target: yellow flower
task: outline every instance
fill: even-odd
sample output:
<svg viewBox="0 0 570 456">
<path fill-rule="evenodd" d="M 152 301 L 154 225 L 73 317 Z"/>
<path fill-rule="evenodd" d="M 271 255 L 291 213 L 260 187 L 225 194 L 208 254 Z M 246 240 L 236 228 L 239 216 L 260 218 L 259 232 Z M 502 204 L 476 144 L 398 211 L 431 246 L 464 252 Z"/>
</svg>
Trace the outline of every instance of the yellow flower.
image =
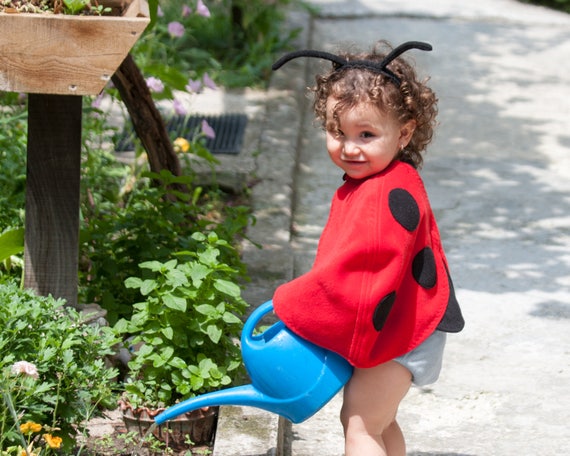
<svg viewBox="0 0 570 456">
<path fill-rule="evenodd" d="M 33 452 L 33 444 L 30 444 L 27 449 L 27 450 L 22 449 L 22 446 L 18 447 L 18 451 L 19 449 L 21 451 L 20 456 L 37 456 L 37 453 Z"/>
<path fill-rule="evenodd" d="M 42 429 L 42 425 L 31 421 L 29 421 L 25 423 L 20 425 L 20 432 L 23 434 L 28 434 L 37 433 L 41 431 Z"/>
<path fill-rule="evenodd" d="M 190 149 L 190 144 L 185 138 L 179 137 L 175 139 L 173 143 L 175 152 L 180 153 L 180 152 L 185 153 L 189 151 Z"/>
<path fill-rule="evenodd" d="M 53 449 L 57 449 L 60 448 L 62 442 L 62 438 L 61 437 L 53 436 L 50 434 L 44 434 L 43 437 L 49 447 Z"/>
</svg>

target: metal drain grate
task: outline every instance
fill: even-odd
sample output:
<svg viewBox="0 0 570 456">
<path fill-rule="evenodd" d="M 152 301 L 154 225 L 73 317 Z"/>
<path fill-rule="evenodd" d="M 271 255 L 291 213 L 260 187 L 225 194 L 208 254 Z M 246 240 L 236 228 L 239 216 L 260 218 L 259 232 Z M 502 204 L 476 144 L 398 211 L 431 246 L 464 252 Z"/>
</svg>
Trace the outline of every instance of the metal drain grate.
<svg viewBox="0 0 570 456">
<path fill-rule="evenodd" d="M 214 154 L 239 154 L 242 147 L 245 129 L 247 124 L 247 116 L 244 114 L 224 114 L 220 115 L 206 115 L 176 116 L 169 120 L 166 124 L 167 131 L 174 137 L 182 137 L 191 142 L 196 134 L 201 132 L 202 121 L 206 120 L 213 129 L 215 133 L 215 138 L 206 138 L 205 144 L 209 151 Z M 134 146 L 133 139 L 135 135 L 133 127 L 129 124 L 115 140 L 116 148 L 118 152 L 133 150 Z"/>
</svg>

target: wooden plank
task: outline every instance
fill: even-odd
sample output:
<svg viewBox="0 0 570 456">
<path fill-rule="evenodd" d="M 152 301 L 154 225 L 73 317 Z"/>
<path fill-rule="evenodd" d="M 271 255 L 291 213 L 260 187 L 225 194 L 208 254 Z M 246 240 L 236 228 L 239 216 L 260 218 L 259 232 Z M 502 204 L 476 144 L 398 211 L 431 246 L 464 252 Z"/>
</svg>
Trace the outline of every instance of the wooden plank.
<svg viewBox="0 0 570 456">
<path fill-rule="evenodd" d="M 26 198 L 24 287 L 35 289 L 41 295 L 51 295 L 66 299 L 68 305 L 77 306 L 79 228 L 80 168 L 82 97 L 76 96 L 30 94 L 29 98 L 28 122 L 27 175 Z"/>
<path fill-rule="evenodd" d="M 143 0 L 134 0 L 122 16 L 74 16 L 58 14 L 8 13 L 0 13 L 0 91 L 71 95 L 96 95 L 102 90 L 149 23 L 147 2 Z"/>
</svg>

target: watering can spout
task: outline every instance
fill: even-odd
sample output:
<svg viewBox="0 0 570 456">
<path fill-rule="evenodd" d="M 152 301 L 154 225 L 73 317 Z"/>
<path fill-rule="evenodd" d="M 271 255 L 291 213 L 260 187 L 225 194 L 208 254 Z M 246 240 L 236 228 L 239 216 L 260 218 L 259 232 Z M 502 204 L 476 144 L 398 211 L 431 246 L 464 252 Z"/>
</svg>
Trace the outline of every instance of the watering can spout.
<svg viewBox="0 0 570 456">
<path fill-rule="evenodd" d="M 274 413 L 283 413 L 279 403 L 280 401 L 267 396 L 249 384 L 232 388 L 216 391 L 186 400 L 167 409 L 163 412 L 155 417 L 155 422 L 159 425 L 176 417 L 185 413 L 204 407 L 228 405 L 246 405 L 256 407 Z"/>
<path fill-rule="evenodd" d="M 295 423 L 302 422 L 314 414 L 328 402 L 346 383 L 352 375 L 353 368 L 347 361 L 335 353 L 315 345 L 291 332 L 280 320 L 261 334 L 254 334 L 254 328 L 264 315 L 274 309 L 270 301 L 255 309 L 244 325 L 241 341 L 241 347 L 244 364 L 252 381 L 251 385 L 245 385 L 213 392 L 184 401 L 167 409 L 155 418 L 155 422 L 159 425 L 184 413 L 204 407 L 226 405 L 240 405 L 256 407 L 282 416 Z"/>
</svg>

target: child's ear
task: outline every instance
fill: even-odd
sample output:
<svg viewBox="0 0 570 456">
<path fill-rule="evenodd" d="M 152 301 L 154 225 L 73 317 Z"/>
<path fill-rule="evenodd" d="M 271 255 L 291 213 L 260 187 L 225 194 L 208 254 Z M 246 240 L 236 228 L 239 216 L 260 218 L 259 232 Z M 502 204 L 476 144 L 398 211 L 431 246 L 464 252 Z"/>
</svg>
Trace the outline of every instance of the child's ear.
<svg viewBox="0 0 570 456">
<path fill-rule="evenodd" d="M 416 127 L 416 121 L 412 119 L 407 122 L 400 127 L 400 136 L 399 140 L 401 147 L 406 147 L 410 141 L 412 137 Z"/>
</svg>

